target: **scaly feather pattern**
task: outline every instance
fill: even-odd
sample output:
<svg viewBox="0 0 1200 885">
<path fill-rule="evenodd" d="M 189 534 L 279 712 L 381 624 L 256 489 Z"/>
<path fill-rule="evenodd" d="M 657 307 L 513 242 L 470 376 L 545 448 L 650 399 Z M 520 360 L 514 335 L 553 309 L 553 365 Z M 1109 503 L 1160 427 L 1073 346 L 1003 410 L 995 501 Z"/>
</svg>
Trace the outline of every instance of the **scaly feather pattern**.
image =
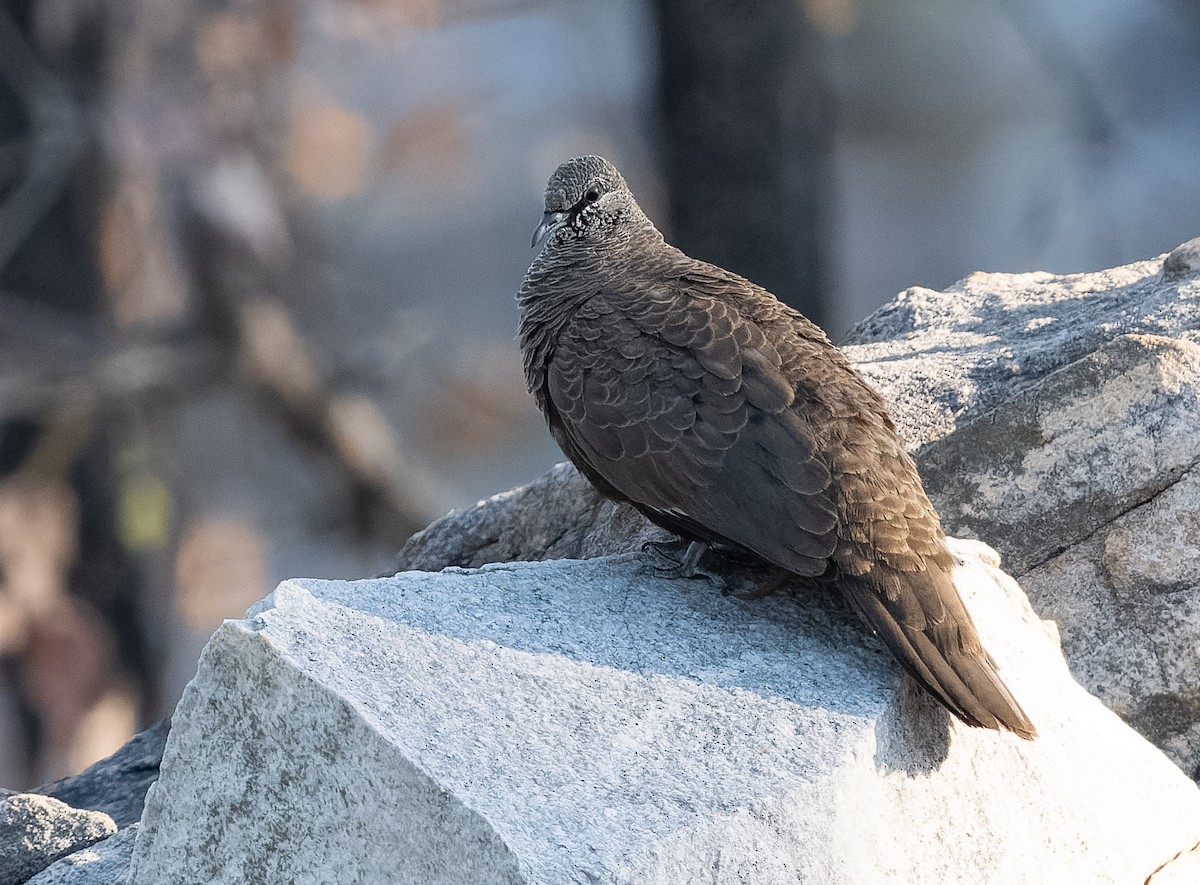
<svg viewBox="0 0 1200 885">
<path fill-rule="evenodd" d="M 631 503 L 653 521 L 690 540 L 751 552 L 797 575 L 831 579 L 906 670 L 943 705 L 969 725 L 1006 729 L 1029 739 L 1037 733 L 982 646 L 952 579 L 953 562 L 936 512 L 882 402 L 819 328 L 761 288 L 729 271 L 690 258 L 666 243 L 637 205 L 619 172 L 600 157 L 584 157 L 565 163 L 550 180 L 541 234 L 546 242 L 517 294 L 522 313 L 520 335 L 527 383 L 555 439 L 572 462 L 607 496 Z"/>
</svg>

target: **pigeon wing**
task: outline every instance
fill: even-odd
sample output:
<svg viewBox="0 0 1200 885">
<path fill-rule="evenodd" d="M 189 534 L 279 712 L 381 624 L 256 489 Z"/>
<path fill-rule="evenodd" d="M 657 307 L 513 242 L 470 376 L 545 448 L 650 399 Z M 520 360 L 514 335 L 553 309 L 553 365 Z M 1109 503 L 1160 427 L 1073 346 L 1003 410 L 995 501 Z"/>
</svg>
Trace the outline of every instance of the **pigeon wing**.
<svg viewBox="0 0 1200 885">
<path fill-rule="evenodd" d="M 795 391 L 781 370 L 782 358 L 759 327 L 725 302 L 662 286 L 623 299 L 600 293 L 581 306 L 561 331 L 546 371 L 546 390 L 555 415 L 550 421 L 566 452 L 588 476 L 594 475 L 663 525 L 709 541 L 743 547 L 800 575 L 822 575 L 837 544 L 837 513 L 829 469 L 817 454 L 816 438 L 794 406 Z"/>
</svg>

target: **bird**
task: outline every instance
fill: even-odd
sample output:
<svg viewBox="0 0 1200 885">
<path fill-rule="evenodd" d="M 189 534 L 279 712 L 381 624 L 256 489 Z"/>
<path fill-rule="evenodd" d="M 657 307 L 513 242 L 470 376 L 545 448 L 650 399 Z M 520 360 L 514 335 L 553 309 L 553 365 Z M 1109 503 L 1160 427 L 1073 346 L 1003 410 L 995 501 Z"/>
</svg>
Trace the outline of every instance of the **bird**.
<svg viewBox="0 0 1200 885">
<path fill-rule="evenodd" d="M 519 337 L 527 386 L 556 442 L 576 468 L 605 496 L 628 504 L 688 544 L 678 563 L 680 574 L 693 575 L 709 549 L 753 556 L 799 579 L 832 583 L 901 665 L 934 699 L 967 725 L 1007 731 L 1031 740 L 1038 732 L 998 673 L 955 586 L 944 529 L 884 402 L 815 324 L 764 289 L 733 272 L 690 257 L 668 243 L 641 209 L 617 167 L 599 156 L 582 156 L 561 164 L 548 181 L 543 218 L 532 238 L 536 255 L 518 291 Z"/>
</svg>

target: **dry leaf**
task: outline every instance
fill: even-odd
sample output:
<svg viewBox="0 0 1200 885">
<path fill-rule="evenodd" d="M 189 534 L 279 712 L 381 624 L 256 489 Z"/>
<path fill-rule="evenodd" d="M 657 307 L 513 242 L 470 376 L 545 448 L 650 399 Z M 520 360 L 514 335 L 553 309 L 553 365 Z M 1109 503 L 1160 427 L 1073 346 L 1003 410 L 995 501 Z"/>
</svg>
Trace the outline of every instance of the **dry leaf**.
<svg viewBox="0 0 1200 885">
<path fill-rule="evenodd" d="M 310 195 L 326 199 L 335 199 L 359 193 L 365 187 L 371 158 L 371 135 L 368 123 L 361 115 L 345 107 L 325 103 L 303 105 L 295 110 L 291 119 L 287 138 L 286 167 L 298 186 Z"/>
<path fill-rule="evenodd" d="M 189 528 L 180 546 L 176 562 L 176 606 L 186 622 L 201 633 L 212 630 L 226 618 L 239 616 L 253 603 L 265 594 L 265 544 L 255 527 L 237 519 L 208 517 L 197 522 Z"/>
</svg>

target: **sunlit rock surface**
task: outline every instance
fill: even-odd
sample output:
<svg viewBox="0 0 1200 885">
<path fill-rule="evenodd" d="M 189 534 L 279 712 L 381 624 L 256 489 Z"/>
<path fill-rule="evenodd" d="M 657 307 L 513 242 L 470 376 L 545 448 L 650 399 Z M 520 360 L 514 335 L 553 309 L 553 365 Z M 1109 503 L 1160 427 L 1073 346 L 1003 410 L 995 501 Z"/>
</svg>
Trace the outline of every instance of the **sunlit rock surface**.
<svg viewBox="0 0 1200 885">
<path fill-rule="evenodd" d="M 159 781 L 150 791 L 131 870 L 131 882 L 353 881 L 423 883 L 1009 881 L 1140 881 L 1200 840 L 1200 792 L 1186 775 L 1071 680 L 1053 638 L 1029 609 L 1018 587 L 984 559 L 995 555 L 981 544 L 962 542 L 959 584 L 1010 686 L 1042 732 L 1037 741 L 961 726 L 912 686 L 833 594 L 773 597 L 755 604 L 726 597 L 709 581 L 659 578 L 653 554 L 615 555 L 592 560 L 509 564 L 357 582 L 287 581 L 243 621 L 227 623 L 213 638 L 175 715 Z"/>
</svg>

